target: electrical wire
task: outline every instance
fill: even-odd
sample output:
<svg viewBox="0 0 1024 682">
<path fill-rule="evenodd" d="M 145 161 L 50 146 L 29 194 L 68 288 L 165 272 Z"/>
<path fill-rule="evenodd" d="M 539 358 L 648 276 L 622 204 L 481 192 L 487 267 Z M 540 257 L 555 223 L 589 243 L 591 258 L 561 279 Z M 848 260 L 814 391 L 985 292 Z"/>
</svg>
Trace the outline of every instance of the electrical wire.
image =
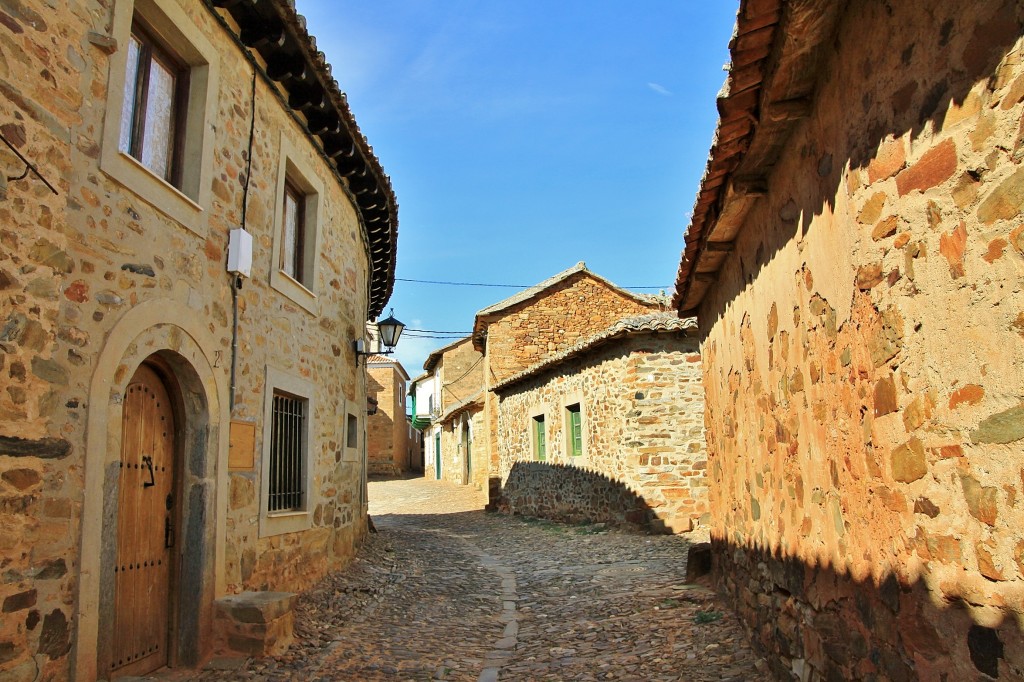
<svg viewBox="0 0 1024 682">
<path fill-rule="evenodd" d="M 483 358 L 482 355 L 460 376 L 450 381 L 444 382 L 442 385 L 442 389 L 452 385 L 456 383 L 465 377 L 482 362 Z"/>
<path fill-rule="evenodd" d="M 231 279 L 232 299 L 232 330 L 230 380 L 229 395 L 229 412 L 233 412 L 236 396 L 237 367 L 239 338 L 239 315 L 238 292 L 242 284 L 242 279 L 240 275 L 234 274 Z M 251 85 L 250 122 L 245 178 L 241 202 L 241 216 L 240 227 L 244 230 L 246 226 L 247 210 L 247 204 L 251 175 L 253 142 L 255 134 L 256 100 L 256 93 L 257 73 L 254 66 Z"/>
<path fill-rule="evenodd" d="M 536 287 L 537 284 L 522 285 L 518 284 L 503 284 L 481 283 L 425 280 L 406 278 L 399 278 L 395 277 L 396 281 L 424 284 L 446 285 L 453 286 L 487 287 L 494 288 L 514 288 L 523 289 Z M 651 289 L 658 290 L 671 288 L 667 286 L 624 286 L 623 289 Z"/>
</svg>

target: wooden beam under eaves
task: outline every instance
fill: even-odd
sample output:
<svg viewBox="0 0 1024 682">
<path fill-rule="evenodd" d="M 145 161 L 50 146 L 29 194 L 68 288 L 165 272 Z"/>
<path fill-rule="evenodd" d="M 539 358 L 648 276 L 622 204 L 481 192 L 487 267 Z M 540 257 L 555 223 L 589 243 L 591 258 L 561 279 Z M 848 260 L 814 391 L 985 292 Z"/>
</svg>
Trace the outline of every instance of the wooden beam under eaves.
<svg viewBox="0 0 1024 682">
<path fill-rule="evenodd" d="M 810 115 L 811 109 L 811 98 L 803 97 L 773 102 L 768 106 L 766 111 L 767 119 L 773 122 L 781 122 L 794 121 L 806 118 Z"/>
<path fill-rule="evenodd" d="M 239 38 L 246 47 L 259 50 L 271 47 L 280 47 L 284 45 L 286 37 L 284 28 L 281 24 L 264 21 L 252 21 L 244 24 L 241 28 Z"/>
<path fill-rule="evenodd" d="M 282 53 L 276 53 L 268 58 L 266 70 L 267 76 L 273 80 L 279 82 L 288 79 L 301 79 L 305 77 L 307 68 L 306 62 L 301 56 Z"/>
</svg>

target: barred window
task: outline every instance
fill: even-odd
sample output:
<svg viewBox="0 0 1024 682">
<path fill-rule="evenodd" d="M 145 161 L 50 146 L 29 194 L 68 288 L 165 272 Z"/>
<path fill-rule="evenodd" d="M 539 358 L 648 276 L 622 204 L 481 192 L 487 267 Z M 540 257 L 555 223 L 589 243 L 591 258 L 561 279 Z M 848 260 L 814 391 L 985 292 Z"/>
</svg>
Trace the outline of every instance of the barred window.
<svg viewBox="0 0 1024 682">
<path fill-rule="evenodd" d="M 268 504 L 268 512 L 295 511 L 304 509 L 305 482 L 306 478 L 304 469 L 306 442 L 307 400 L 275 390 L 273 395 Z"/>
</svg>

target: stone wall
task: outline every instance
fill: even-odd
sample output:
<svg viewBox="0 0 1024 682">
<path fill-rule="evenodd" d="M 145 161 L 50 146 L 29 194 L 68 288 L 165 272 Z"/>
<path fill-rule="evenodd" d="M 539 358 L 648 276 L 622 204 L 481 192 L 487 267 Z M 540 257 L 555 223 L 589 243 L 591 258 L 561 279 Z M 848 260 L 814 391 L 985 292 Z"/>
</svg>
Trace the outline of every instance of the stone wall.
<svg viewBox="0 0 1024 682">
<path fill-rule="evenodd" d="M 550 356 L 573 346 L 595 333 L 605 329 L 618 320 L 629 316 L 655 312 L 660 309 L 659 304 L 642 302 L 615 289 L 587 272 L 579 272 L 549 287 L 537 296 L 488 316 L 486 351 L 488 358 L 488 380 L 491 385 L 503 380 Z"/>
<path fill-rule="evenodd" d="M 1024 534 L 1024 469 L 1020 455 L 1024 437 L 1024 227 L 1024 126 L 1023 8 L 1019 3 L 938 1 L 931 4 L 851 2 L 840 23 L 808 118 L 797 127 L 767 179 L 769 191 L 748 214 L 719 278 L 699 310 L 705 378 L 713 540 L 718 575 L 780 675 L 797 679 L 979 679 L 1024 677 Z"/>
<path fill-rule="evenodd" d="M 442 359 L 438 367 L 441 379 L 441 413 L 476 395 L 483 387 L 483 355 L 474 348 L 471 340 L 468 338 L 444 352 Z"/>
<path fill-rule="evenodd" d="M 481 444 L 476 440 L 483 432 L 483 414 L 480 405 L 465 410 L 442 424 L 442 460 L 441 479 L 455 483 L 475 486 L 480 490 L 486 485 L 488 468 Z M 469 460 L 467 464 L 466 446 L 463 436 L 463 423 L 469 424 Z"/>
<path fill-rule="evenodd" d="M 654 302 L 643 302 L 616 289 L 585 270 L 569 276 L 534 297 L 483 317 L 486 322 L 485 375 L 486 386 L 491 386 L 557 353 L 567 349 L 625 317 L 659 311 L 661 306 Z M 489 392 L 485 398 L 486 445 L 492 470 L 497 470 L 499 445 L 497 421 L 498 411 L 497 398 Z"/>
<path fill-rule="evenodd" d="M 640 495 L 659 524 L 673 531 L 688 531 L 707 512 L 706 457 L 703 442 L 703 395 L 701 365 L 696 341 L 677 331 L 621 338 L 569 359 L 506 389 L 499 388 L 498 418 L 499 474 L 505 482 L 518 462 L 534 460 L 533 417 L 543 414 L 546 428 L 546 461 L 601 474 L 616 484 Z M 569 455 L 566 406 L 580 404 L 583 454 L 576 457 Z M 604 485 L 600 477 L 575 477 L 582 486 L 588 480 Z"/>
<path fill-rule="evenodd" d="M 603 523 L 649 530 L 651 517 L 650 510 L 643 498 L 622 484 L 600 473 L 567 464 L 521 461 L 513 464 L 502 488 L 498 511 L 555 520 L 567 523 Z"/>
<path fill-rule="evenodd" d="M 199 565 L 211 592 L 304 588 L 351 555 L 366 523 L 359 459 L 344 454 L 340 438 L 346 405 L 366 405 L 356 366 L 340 340 L 355 338 L 366 317 L 368 262 L 358 219 L 350 199 L 262 78 L 256 83 L 256 125 L 246 226 L 254 235 L 253 273 L 239 292 L 239 360 L 234 412 L 227 412 L 231 340 L 231 283 L 224 264 L 229 229 L 240 225 L 253 70 L 202 3 L 180 2 L 189 32 L 211 43 L 218 73 L 206 129 L 209 161 L 199 193 L 186 201 L 167 186 L 155 195 L 131 189 L 100 165 L 102 155 L 119 153 L 103 146 L 109 76 L 124 76 L 110 65 L 124 45 L 110 38 L 113 16 L 131 3 L 66 2 L 55 12 L 51 2 L 25 0 L 0 9 L 0 90 L 5 105 L 0 129 L 60 192 L 55 197 L 34 177 L 7 184 L 0 200 L 0 483 L 0 604 L 0 678 L 14 679 L 68 679 L 76 636 L 80 679 L 96 675 L 97 604 L 104 604 L 98 581 L 108 567 L 111 531 L 103 507 L 113 486 L 104 477 L 108 461 L 117 461 L 121 390 L 140 362 L 153 352 L 209 369 L 186 402 L 204 396 L 212 421 L 204 431 L 214 448 L 202 460 L 187 443 L 188 476 L 196 475 L 198 518 L 207 537 Z M 315 383 L 310 531 L 260 537 L 258 519 L 266 369 L 269 365 Z M 311 310 L 270 285 L 277 185 L 285 144 L 298 162 L 323 175 L 321 251 Z M 253 466 L 228 472 L 228 418 L 256 424 Z M 0 152 L 0 177 L 20 175 L 23 166 L 5 149 Z M 190 201 L 199 205 L 185 222 L 171 215 L 165 201 L 179 208 Z M 139 168 L 134 177 L 156 186 L 163 182 Z M 90 434 L 109 432 L 109 441 L 91 445 Z"/>
<path fill-rule="evenodd" d="M 404 377 L 394 364 L 371 364 L 367 365 L 367 394 L 378 399 L 377 413 L 367 418 L 367 443 L 368 473 L 376 475 L 398 475 L 410 469 L 409 429 L 401 389 L 404 385 Z"/>
</svg>

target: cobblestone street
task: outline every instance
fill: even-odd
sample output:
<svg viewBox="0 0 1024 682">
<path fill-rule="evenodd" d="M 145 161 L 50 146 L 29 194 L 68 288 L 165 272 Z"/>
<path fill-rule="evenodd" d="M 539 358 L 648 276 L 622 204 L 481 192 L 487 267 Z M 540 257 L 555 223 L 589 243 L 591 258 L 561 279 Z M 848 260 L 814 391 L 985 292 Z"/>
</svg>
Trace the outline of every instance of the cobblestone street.
<svg viewBox="0 0 1024 682">
<path fill-rule="evenodd" d="M 297 641 L 285 655 L 271 660 L 215 661 L 200 675 L 202 680 L 674 680 L 767 680 L 733 614 L 705 587 L 684 584 L 687 543 L 679 537 L 634 535 L 595 526 L 570 526 L 544 521 L 484 513 L 481 493 L 439 481 L 408 479 L 370 482 L 370 512 L 379 532 L 371 535 L 352 564 L 301 597 L 296 620 Z"/>
</svg>

